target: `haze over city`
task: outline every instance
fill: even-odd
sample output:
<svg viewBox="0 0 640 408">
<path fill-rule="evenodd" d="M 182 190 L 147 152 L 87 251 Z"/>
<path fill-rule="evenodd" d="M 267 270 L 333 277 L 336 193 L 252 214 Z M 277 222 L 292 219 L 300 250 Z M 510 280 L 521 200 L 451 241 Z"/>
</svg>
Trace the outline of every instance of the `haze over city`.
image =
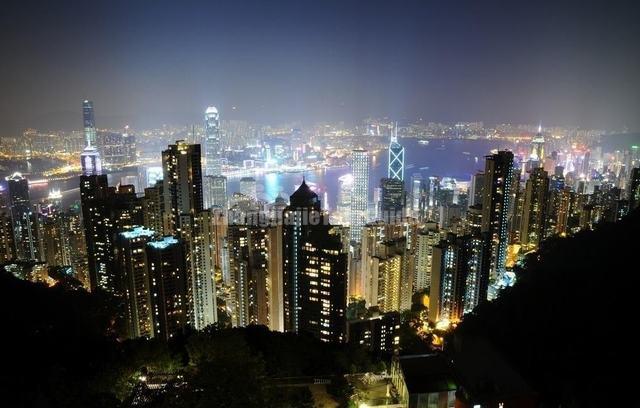
<svg viewBox="0 0 640 408">
<path fill-rule="evenodd" d="M 96 103 L 99 126 L 119 128 L 126 124 L 139 128 L 200 123 L 199 111 L 213 102 L 226 112 L 226 118 L 264 123 L 344 121 L 352 123 L 367 117 L 388 117 L 400 120 L 514 122 L 616 129 L 639 129 L 640 91 L 637 40 L 640 36 L 638 5 L 633 2 L 526 2 L 475 1 L 445 2 L 405 1 L 393 3 L 382 1 L 209 1 L 21 2 L 5 2 L 0 19 L 2 25 L 0 83 L 2 90 L 0 136 L 13 136 L 28 126 L 51 130 L 77 129 L 77 101 L 89 98 Z"/>
</svg>

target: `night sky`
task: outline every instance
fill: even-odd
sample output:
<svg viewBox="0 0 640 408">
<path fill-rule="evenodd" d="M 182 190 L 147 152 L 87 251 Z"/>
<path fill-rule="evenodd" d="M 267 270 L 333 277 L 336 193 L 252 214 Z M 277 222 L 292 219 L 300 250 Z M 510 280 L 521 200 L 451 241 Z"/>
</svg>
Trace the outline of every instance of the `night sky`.
<svg viewBox="0 0 640 408">
<path fill-rule="evenodd" d="M 25 128 L 72 129 L 81 127 L 81 101 L 86 98 L 94 100 L 98 127 L 119 127 L 127 123 L 139 128 L 158 125 L 200 123 L 205 106 L 217 105 L 225 118 L 276 124 L 286 121 L 314 122 L 343 120 L 351 123 L 369 116 L 388 116 L 397 120 L 466 121 L 537 123 L 619 129 L 624 126 L 640 130 L 640 7 L 632 2 L 544 2 L 444 1 L 324 1 L 135 1 L 128 2 L 92 1 L 33 2 L 3 0 L 0 17 L 0 136 L 15 136 Z"/>
</svg>

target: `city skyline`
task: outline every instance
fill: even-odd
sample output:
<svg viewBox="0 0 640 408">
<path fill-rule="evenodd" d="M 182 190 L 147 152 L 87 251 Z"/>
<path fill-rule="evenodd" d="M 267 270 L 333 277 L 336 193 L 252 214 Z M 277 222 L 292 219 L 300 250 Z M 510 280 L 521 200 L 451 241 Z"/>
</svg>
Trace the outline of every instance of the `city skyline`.
<svg viewBox="0 0 640 408">
<path fill-rule="evenodd" d="M 626 327 L 633 320 L 638 282 L 634 266 L 640 228 L 640 57 L 640 8 L 637 4 L 473 1 L 456 2 L 353 0 L 259 2 L 151 1 L 9 4 L 0 16 L 0 52 L 7 56 L 0 66 L 0 315 L 9 352 L 0 375 L 0 400 L 8 406 L 151 408 L 239 407 L 538 408 L 596 406 L 636 406 L 630 373 L 637 347 L 633 337 L 618 333 L 596 336 L 593 329 Z"/>
</svg>

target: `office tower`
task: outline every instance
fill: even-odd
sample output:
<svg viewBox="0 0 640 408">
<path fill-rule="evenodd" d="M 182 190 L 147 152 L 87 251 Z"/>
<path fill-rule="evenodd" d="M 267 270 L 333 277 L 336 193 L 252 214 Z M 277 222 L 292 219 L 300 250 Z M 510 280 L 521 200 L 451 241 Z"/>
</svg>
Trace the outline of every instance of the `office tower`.
<svg viewBox="0 0 640 408">
<path fill-rule="evenodd" d="M 640 168 L 637 167 L 632 169 L 630 179 L 628 183 L 628 190 L 627 195 L 629 203 L 629 210 L 630 212 L 634 210 L 640 206 Z"/>
<path fill-rule="evenodd" d="M 382 220 L 388 223 L 393 223 L 401 221 L 404 217 L 405 201 L 404 183 L 400 179 L 384 178 L 380 182 L 380 186 L 382 194 L 381 201 L 381 212 Z"/>
<path fill-rule="evenodd" d="M 353 174 L 346 174 L 338 178 L 339 186 L 339 190 L 337 204 L 335 213 L 335 217 L 345 225 L 350 225 L 351 205 L 351 201 L 353 186 L 353 180 L 354 182 Z"/>
<path fill-rule="evenodd" d="M 85 147 L 96 147 L 96 133 L 95 118 L 94 113 L 93 102 L 88 100 L 84 100 L 83 105 L 83 125 L 85 141 Z"/>
<path fill-rule="evenodd" d="M 204 207 L 208 209 L 213 208 L 220 209 L 226 212 L 228 206 L 227 193 L 227 178 L 224 176 L 205 176 L 203 179 L 204 203 Z"/>
<path fill-rule="evenodd" d="M 240 179 L 240 193 L 247 197 L 257 201 L 257 186 L 255 178 L 251 177 L 244 177 Z"/>
<path fill-rule="evenodd" d="M 533 249 L 537 248 L 544 237 L 549 193 L 549 178 L 547 173 L 541 166 L 534 169 L 526 183 L 522 213 L 522 218 L 520 239 L 523 246 L 527 249 Z"/>
<path fill-rule="evenodd" d="M 145 184 L 144 188 L 151 187 L 155 186 L 157 181 L 162 180 L 163 176 L 163 171 L 162 166 L 153 166 L 149 167 L 143 168 L 143 172 L 142 178 L 144 176 Z"/>
<path fill-rule="evenodd" d="M 362 227 L 366 224 L 367 219 L 368 202 L 369 192 L 369 173 L 370 169 L 369 154 L 366 150 L 357 149 L 352 151 L 351 158 L 353 181 L 351 193 L 350 214 L 349 220 L 350 226 L 350 240 L 359 244 L 361 240 Z"/>
<path fill-rule="evenodd" d="M 495 154 L 486 156 L 484 188 L 483 195 L 482 231 L 489 243 L 489 261 L 488 265 L 491 277 L 494 279 L 501 276 L 505 271 L 508 240 L 508 214 L 511 203 L 511 184 L 513 180 L 513 153 L 508 151 L 500 151 Z"/>
<path fill-rule="evenodd" d="M 8 201 L 13 228 L 15 251 L 17 259 L 22 260 L 39 260 L 38 245 L 38 240 L 35 216 L 32 210 L 30 201 L 28 180 L 19 173 L 15 173 L 6 177 Z"/>
<path fill-rule="evenodd" d="M 42 260 L 46 262 L 48 266 L 71 266 L 71 248 L 69 227 L 70 227 L 68 215 L 60 209 L 59 202 L 54 203 L 50 201 L 38 205 L 39 209 L 38 214 L 38 235 L 41 237 L 40 242 L 40 251 Z"/>
<path fill-rule="evenodd" d="M 538 131 L 532 140 L 532 151 L 530 156 L 530 160 L 534 162 L 536 167 L 542 167 L 544 164 L 545 155 L 544 154 L 544 147 L 545 141 L 541 126 L 539 126 Z"/>
<path fill-rule="evenodd" d="M 188 313 L 188 301 L 186 261 L 182 243 L 178 239 L 168 236 L 147 243 L 145 249 L 147 273 L 151 283 L 150 287 L 154 337 L 168 339 L 181 332 L 189 324 Z"/>
<path fill-rule="evenodd" d="M 143 227 L 135 227 L 128 231 L 118 233 L 115 242 L 115 266 L 122 281 L 122 291 L 124 303 L 128 338 L 134 338 L 143 337 L 150 338 L 154 337 L 152 308 L 151 299 L 152 293 L 151 289 L 152 281 L 149 275 L 149 269 L 146 264 L 146 256 L 145 252 L 146 244 L 154 238 L 157 232 Z"/>
<path fill-rule="evenodd" d="M 411 208 L 412 216 L 420 219 L 424 216 L 423 212 L 424 208 L 425 188 L 421 174 L 416 173 L 411 176 Z"/>
<path fill-rule="evenodd" d="M 347 342 L 355 346 L 367 348 L 370 352 L 378 354 L 390 354 L 396 349 L 399 343 L 398 331 L 400 327 L 400 312 L 389 312 L 381 314 L 378 313 L 371 317 L 363 319 L 354 320 L 347 323 Z"/>
<path fill-rule="evenodd" d="M 469 196 L 469 206 L 482 205 L 483 201 L 484 177 L 484 172 L 477 172 L 472 178 L 470 185 Z"/>
<path fill-rule="evenodd" d="M 285 330 L 297 333 L 307 332 L 324 342 L 342 342 L 345 338 L 345 319 L 346 307 L 348 254 L 344 251 L 342 240 L 336 229 L 327 222 L 326 215 L 321 212 L 321 203 L 317 196 L 304 182 L 290 197 L 290 204 L 283 213 L 283 297 Z"/>
<path fill-rule="evenodd" d="M 129 133 L 129 128 L 127 125 L 123 134 L 122 133 L 122 138 L 124 147 L 123 152 L 124 150 L 124 164 L 126 165 L 135 164 L 137 161 L 137 154 L 136 139 L 135 135 Z"/>
<path fill-rule="evenodd" d="M 147 228 L 152 230 L 159 234 L 163 234 L 164 230 L 163 223 L 164 203 L 163 190 L 163 180 L 161 179 L 156 181 L 154 185 L 144 189 L 144 196 L 142 200 L 143 210 L 143 225 Z"/>
<path fill-rule="evenodd" d="M 204 142 L 205 156 L 205 170 L 204 174 L 208 176 L 218 176 L 222 174 L 221 165 L 222 143 L 221 145 L 220 124 L 219 114 L 216 107 L 211 106 L 206 109 L 205 114 L 205 138 Z"/>
<path fill-rule="evenodd" d="M 380 211 L 381 206 L 382 190 L 380 187 L 373 187 L 373 201 L 369 209 L 369 220 L 381 220 L 382 218 Z"/>
<path fill-rule="evenodd" d="M 449 234 L 447 238 L 434 247 L 432 266 L 432 276 L 430 292 L 429 318 L 433 321 L 447 320 L 452 321 L 459 321 L 464 314 L 470 312 L 480 303 L 486 301 L 487 297 L 488 280 L 487 269 L 482 266 L 485 259 L 484 252 L 487 243 L 480 237 L 468 236 L 457 237 L 453 234 Z"/>
<path fill-rule="evenodd" d="M 164 233 L 177 236 L 183 242 L 187 267 L 187 295 L 189 320 L 196 330 L 200 330 L 216 322 L 217 317 L 213 268 L 207 267 L 213 263 L 209 258 L 211 252 L 204 243 L 209 241 L 210 237 L 205 236 L 209 231 L 202 217 L 208 218 L 209 214 L 203 208 L 203 199 L 200 145 L 189 144 L 183 141 L 178 141 L 162 152 L 164 213 L 163 219 Z"/>
<path fill-rule="evenodd" d="M 249 225 L 229 225 L 228 232 L 229 257 L 231 274 L 234 281 L 235 295 L 235 309 L 236 325 L 241 327 L 251 324 L 257 324 L 269 326 L 269 269 L 268 260 L 269 256 L 267 240 L 268 232 L 266 228 Z"/>
<path fill-rule="evenodd" d="M 390 144 L 388 149 L 389 153 L 388 158 L 388 173 L 387 178 L 402 181 L 404 180 L 404 155 L 405 151 L 403 146 L 399 144 L 398 140 L 397 129 L 397 123 L 396 123 L 391 137 Z"/>
<path fill-rule="evenodd" d="M 433 251 L 434 246 L 440 242 L 440 236 L 441 236 L 436 223 L 427 223 L 424 228 L 418 233 L 417 240 L 416 254 L 415 273 L 415 284 L 414 282 L 415 291 L 423 290 L 430 287 L 431 281 L 431 274 Z"/>
</svg>

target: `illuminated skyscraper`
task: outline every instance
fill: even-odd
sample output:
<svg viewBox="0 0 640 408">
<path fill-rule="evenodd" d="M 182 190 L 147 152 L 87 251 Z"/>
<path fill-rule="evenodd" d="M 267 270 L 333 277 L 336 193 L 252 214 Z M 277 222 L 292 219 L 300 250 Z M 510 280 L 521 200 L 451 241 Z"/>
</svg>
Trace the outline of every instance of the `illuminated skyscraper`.
<svg viewBox="0 0 640 408">
<path fill-rule="evenodd" d="M 542 130 L 541 125 L 540 125 L 536 134 L 532 140 L 532 151 L 530 156 L 530 160 L 534 162 L 537 167 L 543 167 L 545 158 L 544 153 L 544 149 L 545 139 Z"/>
<path fill-rule="evenodd" d="M 433 254 L 430 296 L 429 319 L 435 321 L 444 320 L 457 321 L 466 313 L 471 312 L 479 303 L 486 302 L 488 283 L 487 269 L 482 266 L 486 259 L 484 255 L 486 244 L 482 238 L 473 236 L 464 236 L 458 237 L 454 234 L 449 234 L 447 238 L 434 247 Z"/>
<path fill-rule="evenodd" d="M 495 154 L 486 156 L 482 210 L 482 232 L 485 236 L 489 244 L 489 268 L 492 278 L 501 277 L 505 270 L 508 241 L 508 214 L 511 203 L 511 192 L 513 177 L 513 153 L 508 151 L 500 151 Z"/>
<path fill-rule="evenodd" d="M 404 158 L 405 150 L 403 146 L 399 144 L 398 140 L 397 131 L 397 123 L 394 128 L 389 147 L 388 166 L 388 173 L 387 178 L 402 181 L 404 180 Z"/>
<path fill-rule="evenodd" d="M 369 151 L 357 149 L 352 151 L 352 167 L 353 181 L 351 194 L 350 225 L 350 240 L 360 244 L 362 228 L 367 223 L 367 217 L 369 190 Z"/>
<path fill-rule="evenodd" d="M 151 299 L 152 294 L 151 287 L 155 283 L 150 277 L 146 259 L 145 248 L 147 243 L 157 234 L 152 230 L 142 227 L 135 227 L 130 230 L 118 234 L 115 243 L 115 266 L 122 281 L 122 291 L 125 308 L 125 314 L 129 338 L 145 337 L 150 338 L 154 337 L 152 308 Z"/>
<path fill-rule="evenodd" d="M 163 218 L 164 232 L 179 237 L 185 247 L 185 257 L 187 264 L 187 293 L 189 320 L 198 331 L 217 321 L 213 260 L 213 254 L 207 243 L 211 241 L 209 223 L 205 221 L 211 218 L 211 214 L 203 209 L 203 198 L 200 145 L 189 144 L 183 141 L 178 141 L 162 152 L 164 214 Z"/>
<path fill-rule="evenodd" d="M 307 332 L 322 341 L 331 342 L 341 342 L 345 341 L 346 322 L 345 317 L 346 311 L 348 254 L 344 250 L 339 228 L 329 225 L 326 214 L 321 212 L 321 204 L 317 195 L 304 182 L 290 197 L 290 204 L 283 213 L 283 310 L 285 330 L 297 333 Z"/>
<path fill-rule="evenodd" d="M 85 141 L 85 146 L 88 147 L 92 146 L 96 148 L 96 129 L 93 102 L 88 100 L 83 100 L 83 125 Z"/>
<path fill-rule="evenodd" d="M 186 263 L 183 245 L 178 239 L 169 236 L 147 243 L 145 248 L 147 273 L 151 283 L 150 287 L 154 337 L 168 339 L 180 332 L 189 324 L 188 313 L 188 297 Z"/>
<path fill-rule="evenodd" d="M 526 183 L 522 212 L 520 241 L 526 249 L 534 249 L 538 247 L 544 236 L 549 195 L 549 178 L 547 173 L 543 168 L 539 167 L 533 170 Z"/>
<path fill-rule="evenodd" d="M 632 169 L 630 179 L 628 185 L 628 190 L 627 194 L 629 203 L 629 211 L 632 211 L 640 206 L 640 168 L 637 167 Z"/>
<path fill-rule="evenodd" d="M 222 150 L 220 130 L 220 121 L 218 111 L 216 107 L 211 106 L 206 109 L 205 114 L 205 138 L 204 142 L 205 156 L 205 175 L 210 176 L 218 176 L 222 174 L 221 165 L 221 156 Z"/>
<path fill-rule="evenodd" d="M 205 176 L 203 180 L 204 184 L 203 186 L 204 194 L 204 204 L 205 208 L 214 208 L 222 210 L 225 214 L 228 206 L 227 189 L 227 178 L 224 176 L 218 175 L 220 176 Z"/>
<path fill-rule="evenodd" d="M 381 215 L 383 220 L 388 223 L 393 223 L 401 221 L 405 215 L 405 195 L 404 184 L 401 180 L 392 178 L 383 178 L 380 182 L 380 187 L 382 192 L 381 201 Z"/>
<path fill-rule="evenodd" d="M 11 176 L 6 177 L 8 198 L 13 228 L 15 249 L 17 259 L 22 260 L 39 260 L 37 232 L 35 218 L 30 201 L 28 180 L 19 173 L 15 173 Z"/>
<path fill-rule="evenodd" d="M 436 223 L 428 223 L 422 231 L 420 231 L 417 237 L 416 259 L 415 266 L 415 290 L 417 291 L 425 289 L 429 287 L 431 283 L 431 269 L 432 265 L 433 249 L 440 241 L 440 234 Z"/>
<path fill-rule="evenodd" d="M 242 177 L 240 180 L 240 193 L 254 200 L 257 200 L 257 184 L 255 178 L 251 177 Z"/>
</svg>

